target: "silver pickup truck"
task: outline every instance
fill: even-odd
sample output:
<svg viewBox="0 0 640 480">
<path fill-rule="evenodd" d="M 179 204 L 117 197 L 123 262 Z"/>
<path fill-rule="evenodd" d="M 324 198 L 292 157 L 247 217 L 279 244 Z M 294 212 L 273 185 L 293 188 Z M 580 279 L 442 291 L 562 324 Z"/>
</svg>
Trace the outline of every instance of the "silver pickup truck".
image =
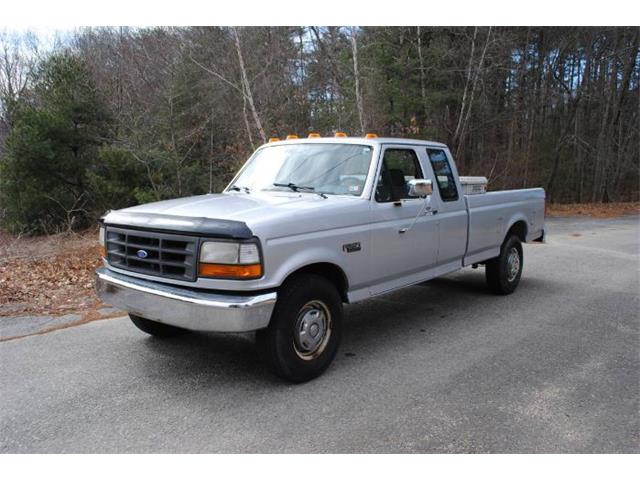
<svg viewBox="0 0 640 480">
<path fill-rule="evenodd" d="M 97 292 L 105 302 L 126 310 L 135 325 L 148 334 L 166 338 L 190 330 L 225 332 L 257 331 L 257 343 L 271 369 L 282 378 L 297 382 L 306 381 L 322 373 L 333 360 L 340 342 L 344 303 L 356 302 L 453 272 L 466 266 L 484 265 L 489 289 L 498 294 L 512 294 L 519 282 L 523 265 L 522 242 L 543 240 L 545 197 L 543 188 L 465 194 L 448 147 L 437 142 L 369 136 L 365 138 L 315 138 L 272 141 L 258 148 L 222 193 L 163 201 L 112 211 L 102 219 L 99 238 L 104 249 L 104 267 L 97 270 Z"/>
</svg>

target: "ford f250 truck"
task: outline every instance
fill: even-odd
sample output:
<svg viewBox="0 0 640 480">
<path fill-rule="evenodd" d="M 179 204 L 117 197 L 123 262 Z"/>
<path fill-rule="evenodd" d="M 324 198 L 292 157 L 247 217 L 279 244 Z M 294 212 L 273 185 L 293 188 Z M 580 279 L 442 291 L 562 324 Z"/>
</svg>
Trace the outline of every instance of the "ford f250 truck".
<svg viewBox="0 0 640 480">
<path fill-rule="evenodd" d="M 257 343 L 272 371 L 293 382 L 304 382 L 321 374 L 333 360 L 340 342 L 344 303 L 353 303 L 453 272 L 467 266 L 484 265 L 489 289 L 498 294 L 511 294 L 519 283 L 523 266 L 522 242 L 544 239 L 545 192 L 539 188 L 464 194 L 451 154 L 444 143 L 369 136 L 365 138 L 344 137 L 296 139 L 270 142 L 258 148 L 222 193 L 163 201 L 112 211 L 103 217 L 99 235 L 104 249 L 104 267 L 97 270 L 97 291 L 103 300 L 128 312 L 133 324 L 146 333 L 165 338 L 191 330 L 226 332 L 256 331 Z"/>
</svg>

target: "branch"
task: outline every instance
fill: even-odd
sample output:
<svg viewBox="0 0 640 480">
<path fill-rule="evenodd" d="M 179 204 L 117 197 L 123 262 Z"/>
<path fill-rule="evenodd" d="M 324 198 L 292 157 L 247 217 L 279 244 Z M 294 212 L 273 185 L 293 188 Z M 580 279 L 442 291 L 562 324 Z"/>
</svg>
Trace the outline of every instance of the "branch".
<svg viewBox="0 0 640 480">
<path fill-rule="evenodd" d="M 214 76 L 225 83 L 232 87 L 244 97 L 245 93 L 239 86 L 232 82 L 227 79 L 223 76 L 217 72 L 206 67 L 197 61 L 189 54 L 189 59 L 195 64 L 208 73 Z"/>
</svg>

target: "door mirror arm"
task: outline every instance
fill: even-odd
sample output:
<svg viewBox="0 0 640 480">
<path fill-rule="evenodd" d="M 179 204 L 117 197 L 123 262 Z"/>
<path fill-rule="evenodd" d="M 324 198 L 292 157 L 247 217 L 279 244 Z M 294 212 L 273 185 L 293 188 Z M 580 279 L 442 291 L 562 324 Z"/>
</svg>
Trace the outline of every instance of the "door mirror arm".
<svg viewBox="0 0 640 480">
<path fill-rule="evenodd" d="M 420 209 L 415 217 L 409 227 L 404 227 L 399 230 L 399 234 L 403 234 L 407 232 L 412 229 L 416 222 L 418 218 L 426 212 L 431 212 L 432 214 L 436 214 L 438 210 L 432 210 L 431 205 L 431 195 L 426 195 L 428 196 L 422 197 L 424 201 Z"/>
</svg>

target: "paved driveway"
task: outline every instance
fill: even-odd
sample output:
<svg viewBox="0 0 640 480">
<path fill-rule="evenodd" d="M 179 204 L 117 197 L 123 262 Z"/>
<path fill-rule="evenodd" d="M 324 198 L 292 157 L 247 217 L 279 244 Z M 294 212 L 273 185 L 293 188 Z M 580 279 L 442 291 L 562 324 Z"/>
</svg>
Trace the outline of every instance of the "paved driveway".
<svg viewBox="0 0 640 480">
<path fill-rule="evenodd" d="M 0 343 L 0 452 L 640 452 L 639 217 L 610 220 L 551 219 L 547 245 L 525 245 L 525 270 L 519 290 L 509 297 L 492 296 L 485 290 L 483 269 L 465 271 L 348 307 L 344 341 L 334 365 L 321 378 L 303 385 L 288 385 L 269 375 L 256 357 L 252 336 L 192 334 L 168 342 L 147 337 L 122 318 L 105 320 Z"/>
</svg>

